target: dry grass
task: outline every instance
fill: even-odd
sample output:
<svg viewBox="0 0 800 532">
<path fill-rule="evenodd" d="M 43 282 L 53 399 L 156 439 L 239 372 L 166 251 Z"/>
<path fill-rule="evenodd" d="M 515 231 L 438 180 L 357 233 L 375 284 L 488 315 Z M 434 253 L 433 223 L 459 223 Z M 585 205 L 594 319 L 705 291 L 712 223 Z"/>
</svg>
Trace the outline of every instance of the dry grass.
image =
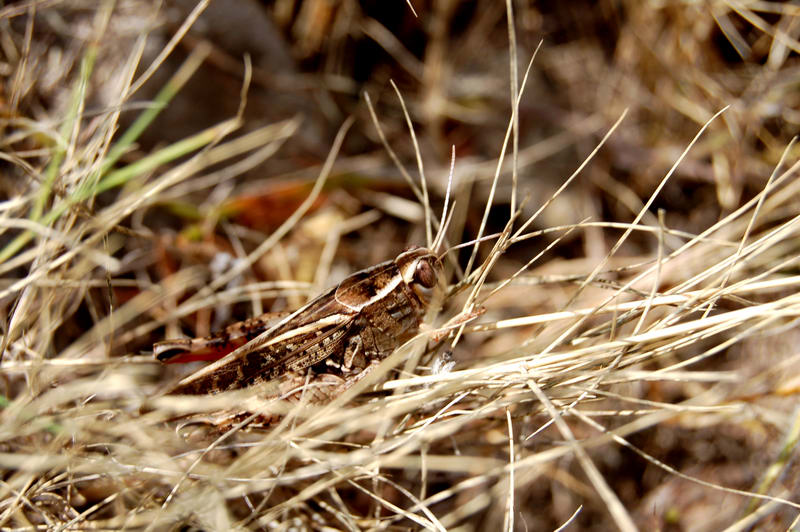
<svg viewBox="0 0 800 532">
<path fill-rule="evenodd" d="M 775 2 L 604 2 L 545 9 L 519 5 L 510 19 L 502 3 L 480 1 L 475 9 L 444 2 L 416 5 L 417 20 L 403 1 L 382 11 L 372 4 L 276 1 L 267 8 L 277 26 L 244 61 L 217 33 L 237 32 L 195 17 L 207 6 L 173 12 L 143 0 L 111 2 L 23 2 L 0 8 L 2 167 L 0 178 L 0 308 L 2 312 L 0 444 L 0 527 L 6 529 L 358 529 L 515 530 L 639 528 L 705 530 L 792 529 L 800 520 L 798 298 L 800 247 L 797 124 L 797 7 Z M 153 342 L 185 332 L 201 336 L 228 323 L 270 310 L 294 308 L 350 272 L 392 257 L 408 244 L 430 243 L 442 214 L 452 144 L 456 150 L 449 243 L 500 235 L 450 255 L 448 286 L 419 336 L 389 357 L 377 372 L 328 405 L 282 404 L 249 390 L 189 399 L 159 395 L 179 373 L 146 355 Z M 185 419 L 232 409 L 253 414 L 282 411 L 280 424 L 256 430 L 245 421 L 226 431 Z M 429 338 L 448 326 L 451 336 L 437 343 Z M 525 68 L 543 34 L 544 41 L 529 71 Z M 449 323 L 484 310 L 463 326 Z"/>
</svg>

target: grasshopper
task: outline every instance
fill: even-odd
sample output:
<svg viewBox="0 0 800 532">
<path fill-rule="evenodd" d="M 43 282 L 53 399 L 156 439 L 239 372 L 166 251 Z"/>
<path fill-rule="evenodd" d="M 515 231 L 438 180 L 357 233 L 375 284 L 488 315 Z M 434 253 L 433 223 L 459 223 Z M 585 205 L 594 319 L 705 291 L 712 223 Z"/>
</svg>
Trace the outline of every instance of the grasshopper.
<svg viewBox="0 0 800 532">
<path fill-rule="evenodd" d="M 268 326 L 266 315 L 235 324 L 212 336 L 194 339 L 167 340 L 154 344 L 154 356 L 163 363 L 210 360 L 214 362 L 178 382 L 168 393 L 175 394 L 207 394 L 247 387 L 263 382 L 277 380 L 281 391 L 295 390 L 305 382 L 314 385 L 311 400 L 322 402 L 333 397 L 362 378 L 398 347 L 417 334 L 432 291 L 441 282 L 442 262 L 434 252 L 424 247 L 414 247 L 387 261 L 355 273 L 273 326 Z"/>
</svg>

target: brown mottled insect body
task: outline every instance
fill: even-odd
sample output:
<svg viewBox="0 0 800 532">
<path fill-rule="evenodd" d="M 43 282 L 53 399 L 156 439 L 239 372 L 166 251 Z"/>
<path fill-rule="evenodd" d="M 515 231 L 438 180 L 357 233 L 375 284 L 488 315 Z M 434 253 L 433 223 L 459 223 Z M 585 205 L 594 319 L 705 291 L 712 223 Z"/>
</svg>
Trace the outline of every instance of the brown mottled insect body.
<svg viewBox="0 0 800 532">
<path fill-rule="evenodd" d="M 218 360 L 179 382 L 170 392 L 176 394 L 205 394 L 240 388 L 275 379 L 287 384 L 308 380 L 310 384 L 323 384 L 331 393 L 350 386 L 399 346 L 417 333 L 428 302 L 427 295 L 438 283 L 442 263 L 433 252 L 425 248 L 411 248 L 394 259 L 353 274 L 274 326 L 268 328 L 266 319 L 256 318 L 229 327 L 217 335 L 202 339 L 165 341 L 154 345 L 154 355 L 163 362 L 180 362 L 192 360 Z M 245 346 L 225 357 L 225 352 Z"/>
</svg>

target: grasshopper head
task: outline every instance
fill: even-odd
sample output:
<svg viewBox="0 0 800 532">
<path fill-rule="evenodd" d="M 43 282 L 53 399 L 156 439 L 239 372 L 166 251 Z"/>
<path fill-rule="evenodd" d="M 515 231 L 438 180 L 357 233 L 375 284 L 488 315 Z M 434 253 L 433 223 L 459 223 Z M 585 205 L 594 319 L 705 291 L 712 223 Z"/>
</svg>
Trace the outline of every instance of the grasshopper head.
<svg viewBox="0 0 800 532">
<path fill-rule="evenodd" d="M 413 289 L 416 294 L 425 302 L 426 298 L 437 285 L 442 271 L 442 263 L 434 252 L 426 248 L 418 247 L 414 247 L 400 254 L 395 260 L 401 274 L 404 282 Z"/>
</svg>

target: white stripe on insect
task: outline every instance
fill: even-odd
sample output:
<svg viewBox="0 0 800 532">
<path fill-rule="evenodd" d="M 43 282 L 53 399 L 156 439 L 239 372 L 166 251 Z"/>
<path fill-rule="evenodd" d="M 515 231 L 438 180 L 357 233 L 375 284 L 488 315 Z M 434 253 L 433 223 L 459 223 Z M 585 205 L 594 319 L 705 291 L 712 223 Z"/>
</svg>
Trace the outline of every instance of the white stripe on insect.
<svg viewBox="0 0 800 532">
<path fill-rule="evenodd" d="M 401 276 L 397 275 L 398 276 L 393 276 L 392 280 L 376 292 L 376 294 L 365 301 L 357 305 L 348 304 L 342 301 L 337 296 L 336 300 L 344 306 L 355 311 L 359 311 L 368 306 L 384 298 L 397 288 L 403 280 Z"/>
</svg>

